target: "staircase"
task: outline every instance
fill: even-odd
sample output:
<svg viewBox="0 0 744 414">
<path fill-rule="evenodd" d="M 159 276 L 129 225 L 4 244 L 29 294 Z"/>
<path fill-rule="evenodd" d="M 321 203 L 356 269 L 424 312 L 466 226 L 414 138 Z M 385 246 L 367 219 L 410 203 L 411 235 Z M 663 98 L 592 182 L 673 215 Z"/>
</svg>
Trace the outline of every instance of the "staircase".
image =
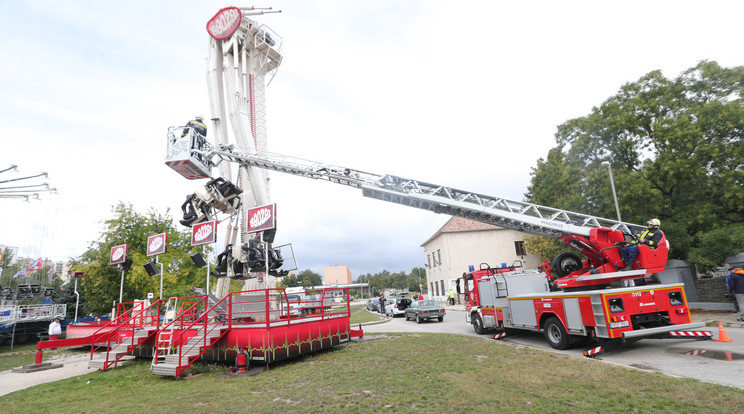
<svg viewBox="0 0 744 414">
<path fill-rule="evenodd" d="M 157 347 L 153 359 L 151 367 L 153 374 L 176 377 L 190 368 L 191 364 L 195 361 L 231 329 L 229 325 L 217 321 L 225 317 L 223 313 L 228 302 L 229 295 L 214 304 L 215 298 L 204 295 L 200 300 L 181 312 L 160 331 L 157 341 Z"/>
<path fill-rule="evenodd" d="M 176 377 L 189 368 L 192 363 L 207 350 L 227 331 L 228 327 L 212 325 L 213 326 L 200 327 L 193 336 L 188 339 L 181 347 L 166 346 L 166 344 L 172 344 L 174 338 L 179 334 L 179 330 L 169 331 L 163 331 L 158 341 L 158 352 L 154 357 L 151 367 L 153 374 Z"/>
<path fill-rule="evenodd" d="M 113 342 L 109 342 L 106 351 L 102 351 L 89 360 L 88 367 L 105 370 L 114 365 L 124 356 L 128 354 L 134 349 L 139 346 L 149 338 L 157 330 L 157 326 L 146 326 L 139 329 L 135 329 L 133 333 L 132 337 L 121 337 Z M 120 328 L 117 333 L 123 331 Z"/>
</svg>

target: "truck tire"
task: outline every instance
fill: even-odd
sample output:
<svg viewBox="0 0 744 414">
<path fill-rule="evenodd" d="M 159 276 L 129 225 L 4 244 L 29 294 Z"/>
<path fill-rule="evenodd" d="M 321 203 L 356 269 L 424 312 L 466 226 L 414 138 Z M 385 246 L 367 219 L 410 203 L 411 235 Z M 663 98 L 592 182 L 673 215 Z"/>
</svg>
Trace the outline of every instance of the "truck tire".
<svg viewBox="0 0 744 414">
<path fill-rule="evenodd" d="M 552 348 L 562 350 L 568 348 L 570 343 L 569 336 L 559 318 L 555 317 L 550 317 L 545 322 L 543 326 L 544 335 L 545 339 Z"/>
<path fill-rule="evenodd" d="M 473 316 L 472 323 L 474 330 L 477 334 L 483 334 L 485 331 L 484 326 L 482 320 L 480 316 L 476 314 L 476 315 Z"/>
<path fill-rule="evenodd" d="M 560 254 L 555 257 L 552 264 L 553 270 L 558 278 L 561 278 L 568 275 L 573 272 L 582 268 L 582 263 L 580 259 L 575 253 L 565 252 Z"/>
</svg>

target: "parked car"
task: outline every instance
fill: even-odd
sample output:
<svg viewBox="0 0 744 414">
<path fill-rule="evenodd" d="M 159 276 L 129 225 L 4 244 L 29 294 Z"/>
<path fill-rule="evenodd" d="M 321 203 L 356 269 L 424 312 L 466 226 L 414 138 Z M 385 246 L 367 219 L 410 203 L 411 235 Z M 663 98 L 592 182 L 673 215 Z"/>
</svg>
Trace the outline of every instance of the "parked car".
<svg viewBox="0 0 744 414">
<path fill-rule="evenodd" d="M 379 311 L 379 298 L 375 297 L 376 298 L 372 298 L 368 299 L 367 303 L 366 308 L 369 311 L 375 311 L 375 312 Z"/>
<path fill-rule="evenodd" d="M 387 316 L 393 317 L 403 315 L 405 314 L 405 310 L 413 303 L 412 299 L 409 297 L 399 297 L 395 298 L 389 298 L 386 302 L 385 312 Z"/>
<path fill-rule="evenodd" d="M 438 304 L 433 300 L 425 300 L 421 301 L 414 301 L 404 312 L 406 320 L 416 320 L 417 323 L 421 323 L 424 320 L 437 318 L 439 322 L 442 322 L 446 313 L 444 308 Z"/>
</svg>

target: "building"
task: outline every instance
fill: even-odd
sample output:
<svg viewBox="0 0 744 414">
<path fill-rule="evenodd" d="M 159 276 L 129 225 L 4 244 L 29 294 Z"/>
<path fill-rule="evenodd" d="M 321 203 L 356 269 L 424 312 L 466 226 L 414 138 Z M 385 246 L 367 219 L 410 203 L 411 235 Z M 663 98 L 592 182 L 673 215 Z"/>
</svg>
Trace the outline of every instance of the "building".
<svg viewBox="0 0 744 414">
<path fill-rule="evenodd" d="M 324 285 L 328 286 L 339 285 L 344 285 L 352 283 L 352 277 L 351 272 L 348 266 L 342 265 L 336 265 L 332 266 L 328 266 L 324 267 Z"/>
<path fill-rule="evenodd" d="M 472 266 L 477 269 L 482 265 L 497 267 L 516 265 L 531 269 L 537 269 L 539 262 L 538 255 L 526 253 L 524 246 L 524 233 L 488 224 L 459 217 L 452 217 L 433 235 L 420 246 L 424 247 L 428 296 L 433 298 L 446 296 L 450 289 L 456 289 L 456 280 Z"/>
</svg>

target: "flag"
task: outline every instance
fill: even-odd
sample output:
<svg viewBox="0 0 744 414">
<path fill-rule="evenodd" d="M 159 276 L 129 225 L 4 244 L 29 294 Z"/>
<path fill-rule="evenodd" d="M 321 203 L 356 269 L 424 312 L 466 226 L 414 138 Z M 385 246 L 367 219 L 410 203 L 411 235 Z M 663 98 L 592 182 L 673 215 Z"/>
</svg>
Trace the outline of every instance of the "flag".
<svg viewBox="0 0 744 414">
<path fill-rule="evenodd" d="M 54 268 L 55 270 L 54 266 L 51 266 L 48 271 L 47 273 L 47 277 L 53 274 L 54 272 Z"/>
<path fill-rule="evenodd" d="M 14 278 L 16 278 L 20 276 L 23 276 L 25 272 L 23 271 L 25 270 L 21 270 L 17 272 L 13 277 Z"/>
<path fill-rule="evenodd" d="M 29 264 L 28 265 L 28 269 L 29 273 L 31 270 L 41 270 L 43 265 L 41 257 L 35 261 Z"/>
</svg>

